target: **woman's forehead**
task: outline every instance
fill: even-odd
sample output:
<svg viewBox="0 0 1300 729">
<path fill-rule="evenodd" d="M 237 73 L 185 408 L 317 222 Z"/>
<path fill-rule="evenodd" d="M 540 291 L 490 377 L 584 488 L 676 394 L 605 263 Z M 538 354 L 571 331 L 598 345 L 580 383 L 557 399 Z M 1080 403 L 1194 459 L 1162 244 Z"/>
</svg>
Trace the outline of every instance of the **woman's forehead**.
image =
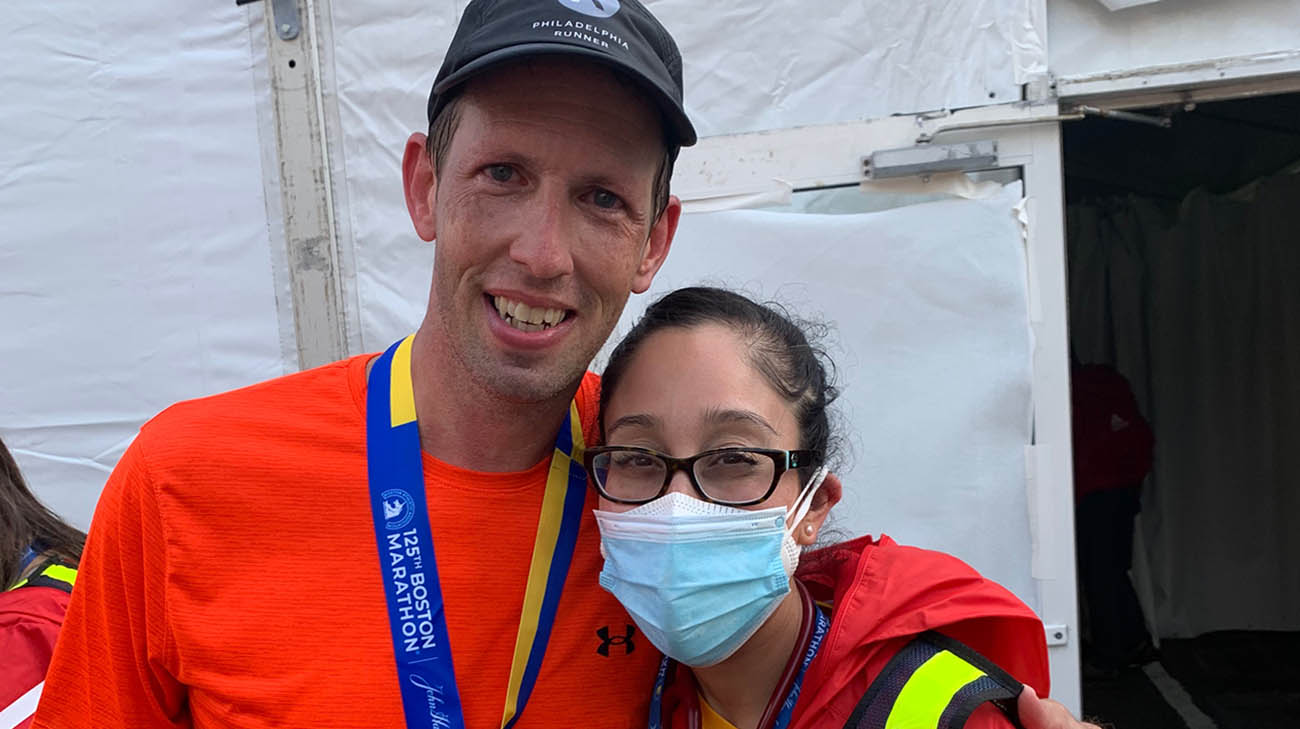
<svg viewBox="0 0 1300 729">
<path fill-rule="evenodd" d="M 697 427 L 765 428 L 778 434 L 795 424 L 790 405 L 752 364 L 744 340 L 733 330 L 718 324 L 706 324 L 687 328 L 674 327 L 657 332 L 646 339 L 633 356 L 615 392 L 611 393 L 605 418 L 608 432 L 614 433 L 621 424 L 660 429 L 679 427 L 687 424 Z"/>
</svg>

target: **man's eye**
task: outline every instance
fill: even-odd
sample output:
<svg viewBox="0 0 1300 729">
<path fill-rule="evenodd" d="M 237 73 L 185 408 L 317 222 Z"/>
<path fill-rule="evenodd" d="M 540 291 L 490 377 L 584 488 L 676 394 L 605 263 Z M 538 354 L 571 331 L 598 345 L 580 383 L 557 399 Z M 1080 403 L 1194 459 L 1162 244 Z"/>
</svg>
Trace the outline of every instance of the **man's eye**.
<svg viewBox="0 0 1300 729">
<path fill-rule="evenodd" d="M 492 179 L 498 182 L 508 182 L 514 177 L 515 171 L 510 165 L 492 165 L 487 168 L 488 173 Z"/>
<path fill-rule="evenodd" d="M 593 203 L 598 207 L 606 209 L 614 209 L 618 207 L 621 202 L 620 198 L 613 193 L 607 190 L 598 190 L 593 193 L 592 199 Z"/>
</svg>

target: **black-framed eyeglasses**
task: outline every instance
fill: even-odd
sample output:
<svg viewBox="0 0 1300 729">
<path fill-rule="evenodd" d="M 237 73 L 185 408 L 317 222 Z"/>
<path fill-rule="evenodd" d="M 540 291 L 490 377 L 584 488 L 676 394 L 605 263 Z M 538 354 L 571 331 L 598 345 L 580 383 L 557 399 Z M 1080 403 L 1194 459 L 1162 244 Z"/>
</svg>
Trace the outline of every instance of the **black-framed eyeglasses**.
<svg viewBox="0 0 1300 729">
<path fill-rule="evenodd" d="M 817 457 L 816 451 L 734 447 L 708 450 L 686 458 L 675 458 L 647 448 L 627 446 L 606 446 L 587 449 L 583 464 L 600 494 L 610 501 L 625 504 L 644 504 L 663 496 L 668 490 L 672 476 L 678 469 L 686 472 L 693 487 L 703 500 L 731 506 L 746 506 L 760 503 L 771 496 L 782 474 L 789 470 L 813 465 Z"/>
</svg>

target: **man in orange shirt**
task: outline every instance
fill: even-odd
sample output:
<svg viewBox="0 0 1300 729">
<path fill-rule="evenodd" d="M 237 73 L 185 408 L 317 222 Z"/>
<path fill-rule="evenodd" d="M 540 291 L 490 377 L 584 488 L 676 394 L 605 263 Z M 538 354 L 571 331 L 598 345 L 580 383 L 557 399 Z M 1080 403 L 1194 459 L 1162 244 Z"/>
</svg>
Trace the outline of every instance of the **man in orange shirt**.
<svg viewBox="0 0 1300 729">
<path fill-rule="evenodd" d="M 681 104 L 681 62 L 671 37 L 637 0 L 474 0 L 466 10 L 428 101 L 429 134 L 411 134 L 402 165 L 408 211 L 420 238 L 437 242 L 427 313 L 416 334 L 376 358 L 366 355 L 168 409 L 146 424 L 111 476 L 100 501 L 65 625 L 35 721 L 35 727 L 459 727 L 642 726 L 659 657 L 597 578 L 601 565 L 592 496 L 572 455 L 592 436 L 599 380 L 585 369 L 612 329 L 630 292 L 644 292 L 667 255 L 682 208 L 667 186 L 678 147 L 696 141 Z M 1060 706 L 1042 705 L 1041 729 L 1061 720 Z"/>
<path fill-rule="evenodd" d="M 596 583 L 601 561 L 585 476 L 569 455 L 593 432 L 599 380 L 585 369 L 616 324 L 629 293 L 645 291 L 668 251 L 682 208 L 667 186 L 678 148 L 696 141 L 681 104 L 681 61 L 672 38 L 637 0 L 478 0 L 467 7 L 428 100 L 429 133 L 409 136 L 402 167 L 409 213 L 420 238 L 437 241 L 427 313 L 414 338 L 381 359 L 363 356 L 170 408 L 146 424 L 111 476 L 99 503 L 77 586 L 34 725 L 38 727 L 545 727 L 589 723 L 604 727 L 643 726 L 658 658 L 615 599 Z"/>
</svg>

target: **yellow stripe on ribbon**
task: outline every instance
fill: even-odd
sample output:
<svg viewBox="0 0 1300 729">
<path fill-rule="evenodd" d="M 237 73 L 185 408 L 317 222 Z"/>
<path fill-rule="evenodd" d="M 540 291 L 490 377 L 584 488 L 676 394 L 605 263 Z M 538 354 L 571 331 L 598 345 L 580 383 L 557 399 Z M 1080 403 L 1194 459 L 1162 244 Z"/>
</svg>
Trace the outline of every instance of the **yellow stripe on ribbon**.
<svg viewBox="0 0 1300 729">
<path fill-rule="evenodd" d="M 411 372 L 411 353 L 414 334 L 406 337 L 393 354 L 390 375 L 390 397 L 391 427 L 396 427 L 416 421 L 416 411 L 413 390 L 413 378 Z"/>
<path fill-rule="evenodd" d="M 944 650 L 932 656 L 914 671 L 901 690 L 887 719 L 885 729 L 937 729 L 942 714 L 958 691 L 968 684 L 984 676 L 984 672 L 951 652 Z"/>
<path fill-rule="evenodd" d="M 571 403 L 569 417 L 573 441 L 572 456 L 558 447 L 554 449 L 544 495 L 532 556 L 508 685 L 502 727 L 506 726 L 518 712 L 519 695 L 536 636 L 541 609 L 546 594 L 548 578 L 562 520 L 565 498 L 568 488 L 570 464 L 583 450 L 582 423 L 575 403 Z"/>
<path fill-rule="evenodd" d="M 571 454 L 567 454 L 571 460 L 575 461 L 581 464 L 584 457 L 585 447 L 585 443 L 580 415 L 577 408 L 576 401 L 571 403 L 569 419 L 570 425 L 572 448 Z"/>
</svg>

